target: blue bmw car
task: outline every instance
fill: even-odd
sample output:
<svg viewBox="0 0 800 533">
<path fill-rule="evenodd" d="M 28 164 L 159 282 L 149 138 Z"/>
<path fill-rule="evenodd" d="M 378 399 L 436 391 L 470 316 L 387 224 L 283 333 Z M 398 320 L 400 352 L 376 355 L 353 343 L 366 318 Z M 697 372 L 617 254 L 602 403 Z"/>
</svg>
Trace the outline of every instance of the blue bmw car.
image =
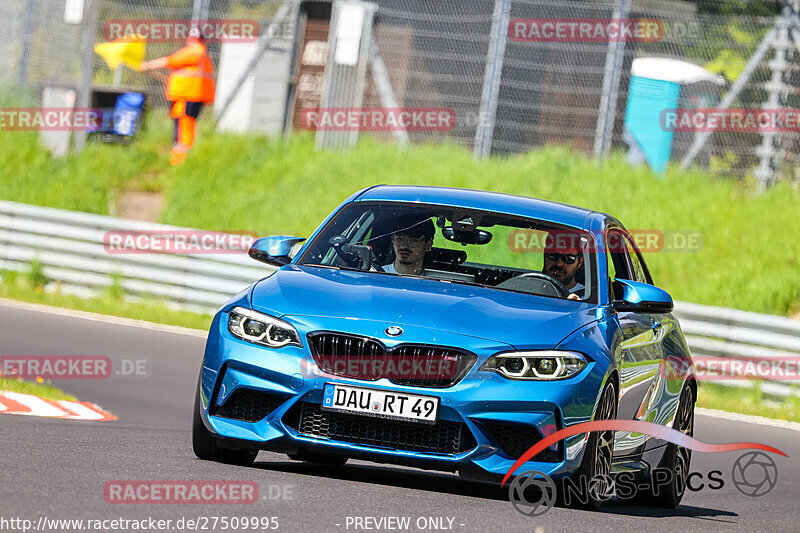
<svg viewBox="0 0 800 533">
<path fill-rule="evenodd" d="M 259 450 L 275 451 L 301 461 L 343 465 L 349 458 L 455 472 L 468 479 L 498 482 L 525 451 L 550 434 L 574 424 L 601 419 L 645 420 L 693 434 L 696 385 L 691 357 L 667 293 L 655 286 L 639 247 L 624 226 L 609 214 L 552 202 L 492 192 L 417 186 L 374 186 L 346 198 L 308 239 L 275 235 L 254 242 L 249 256 L 277 268 L 224 305 L 214 318 L 207 340 L 194 407 L 193 448 L 198 458 L 242 465 L 252 464 Z M 612 475 L 622 470 L 646 476 L 653 467 L 669 468 L 675 480 L 649 498 L 654 504 L 673 508 L 682 499 L 691 451 L 643 434 L 598 431 L 569 437 L 544 449 L 523 466 L 558 479 Z M 603 499 L 592 497 L 588 506 L 597 508 Z"/>
</svg>

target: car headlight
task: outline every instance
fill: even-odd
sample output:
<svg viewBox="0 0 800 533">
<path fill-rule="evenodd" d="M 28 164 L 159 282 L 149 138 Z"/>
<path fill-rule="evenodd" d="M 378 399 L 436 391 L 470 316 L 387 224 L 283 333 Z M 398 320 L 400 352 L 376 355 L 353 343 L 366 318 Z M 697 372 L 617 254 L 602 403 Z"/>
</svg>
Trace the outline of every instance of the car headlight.
<svg viewBox="0 0 800 533">
<path fill-rule="evenodd" d="M 272 348 L 278 348 L 288 345 L 302 346 L 297 331 L 291 324 L 271 316 L 241 307 L 236 307 L 229 312 L 228 323 L 229 331 L 235 336 L 243 340 Z"/>
<path fill-rule="evenodd" d="M 581 353 L 562 351 L 522 351 L 497 354 L 486 361 L 479 370 L 494 371 L 509 379 L 530 380 L 557 380 L 571 377 L 579 373 L 587 365 L 587 359 Z"/>
</svg>

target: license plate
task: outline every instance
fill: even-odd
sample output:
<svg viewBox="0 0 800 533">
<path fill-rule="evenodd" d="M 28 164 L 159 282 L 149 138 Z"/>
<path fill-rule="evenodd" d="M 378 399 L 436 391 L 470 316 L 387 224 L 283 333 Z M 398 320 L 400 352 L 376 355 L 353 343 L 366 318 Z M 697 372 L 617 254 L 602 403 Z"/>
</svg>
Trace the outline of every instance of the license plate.
<svg viewBox="0 0 800 533">
<path fill-rule="evenodd" d="M 324 387 L 323 399 L 321 407 L 323 410 L 352 413 L 382 418 L 413 421 L 430 424 L 436 423 L 438 417 L 439 397 L 419 395 L 338 384 L 326 383 Z"/>
</svg>

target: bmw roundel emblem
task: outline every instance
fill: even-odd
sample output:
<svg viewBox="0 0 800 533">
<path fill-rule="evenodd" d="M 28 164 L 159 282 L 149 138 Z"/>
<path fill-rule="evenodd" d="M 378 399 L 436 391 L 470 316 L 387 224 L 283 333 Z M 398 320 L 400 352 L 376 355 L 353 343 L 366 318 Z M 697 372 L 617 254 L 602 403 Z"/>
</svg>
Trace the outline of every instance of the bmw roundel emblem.
<svg viewBox="0 0 800 533">
<path fill-rule="evenodd" d="M 386 327 L 385 333 L 389 336 L 398 336 L 402 334 L 403 333 L 403 329 L 401 327 L 397 326 L 391 326 L 387 328 Z"/>
</svg>

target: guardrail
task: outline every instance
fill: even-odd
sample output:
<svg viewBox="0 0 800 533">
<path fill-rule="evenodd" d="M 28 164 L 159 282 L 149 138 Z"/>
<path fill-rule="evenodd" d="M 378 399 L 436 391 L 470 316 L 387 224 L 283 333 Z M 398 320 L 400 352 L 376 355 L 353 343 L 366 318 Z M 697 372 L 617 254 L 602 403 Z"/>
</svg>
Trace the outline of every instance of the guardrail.
<svg viewBox="0 0 800 533">
<path fill-rule="evenodd" d="M 46 276 L 57 281 L 62 290 L 85 295 L 95 293 L 118 282 L 127 294 L 137 297 L 161 299 L 196 311 L 213 312 L 232 296 L 273 270 L 266 265 L 255 262 L 244 253 L 202 254 L 168 254 L 152 253 L 130 254 L 110 254 L 104 246 L 104 237 L 108 231 L 152 231 L 167 232 L 188 230 L 184 228 L 28 205 L 0 200 L 0 269 L 22 271 L 29 269 L 32 261 L 38 259 Z"/>
<path fill-rule="evenodd" d="M 246 253 L 228 254 L 109 254 L 104 246 L 104 235 L 110 231 L 186 231 L 184 228 L 28 205 L 0 200 L 0 269 L 22 271 L 29 269 L 32 261 L 38 259 L 46 276 L 57 281 L 61 290 L 86 295 L 93 294 L 117 282 L 129 296 L 162 299 L 172 305 L 212 313 L 233 295 L 273 270 L 269 266 L 252 261 Z M 699 356 L 735 358 L 745 361 L 770 361 L 788 357 L 800 360 L 800 323 L 788 318 L 676 301 L 675 313 L 679 318 L 692 353 Z M 793 381 L 775 379 L 757 382 L 763 393 L 781 396 L 799 395 Z M 726 381 L 719 384 L 750 387 L 751 381 Z"/>
</svg>

